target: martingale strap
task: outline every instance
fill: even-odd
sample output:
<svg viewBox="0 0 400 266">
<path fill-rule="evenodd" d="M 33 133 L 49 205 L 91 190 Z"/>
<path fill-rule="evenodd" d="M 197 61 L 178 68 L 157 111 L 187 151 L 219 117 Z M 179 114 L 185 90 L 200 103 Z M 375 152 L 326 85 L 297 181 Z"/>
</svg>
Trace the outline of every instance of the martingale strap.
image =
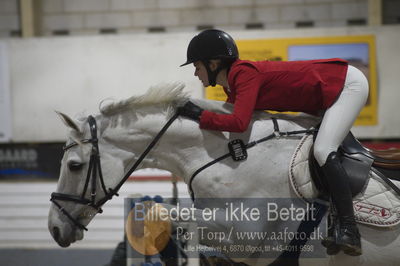
<svg viewBox="0 0 400 266">
<path fill-rule="evenodd" d="M 274 126 L 274 132 L 267 136 L 258 140 L 247 143 L 242 146 L 242 143 L 241 145 L 244 150 L 250 149 L 260 143 L 276 138 L 285 137 L 293 135 L 304 134 L 308 134 L 312 133 L 316 131 L 317 130 L 313 128 L 305 130 L 294 131 L 282 132 L 280 131 L 278 122 L 276 118 L 271 118 L 272 121 Z M 194 173 L 191 178 L 190 177 L 188 188 L 189 186 L 189 192 L 192 200 L 194 200 L 195 199 L 194 194 L 192 187 L 192 185 L 193 181 L 198 174 L 207 168 L 227 158 L 232 157 L 232 153 L 230 150 L 230 152 L 223 155 L 201 167 L 197 170 Z M 246 154 L 246 159 L 247 157 L 247 152 Z"/>
</svg>

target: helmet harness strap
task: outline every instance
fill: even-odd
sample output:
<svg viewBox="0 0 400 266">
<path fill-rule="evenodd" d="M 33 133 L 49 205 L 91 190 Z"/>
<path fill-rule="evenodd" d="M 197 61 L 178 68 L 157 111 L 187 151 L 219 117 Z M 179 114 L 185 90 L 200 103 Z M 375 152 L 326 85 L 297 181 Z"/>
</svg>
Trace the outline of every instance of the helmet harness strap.
<svg viewBox="0 0 400 266">
<path fill-rule="evenodd" d="M 224 67 L 223 68 L 221 64 L 217 65 L 219 66 L 213 71 L 211 70 L 210 65 L 210 60 L 202 60 L 202 62 L 205 67 L 207 71 L 208 77 L 209 85 L 214 86 L 212 87 L 216 86 L 216 82 L 217 76 L 219 73 Z"/>
</svg>

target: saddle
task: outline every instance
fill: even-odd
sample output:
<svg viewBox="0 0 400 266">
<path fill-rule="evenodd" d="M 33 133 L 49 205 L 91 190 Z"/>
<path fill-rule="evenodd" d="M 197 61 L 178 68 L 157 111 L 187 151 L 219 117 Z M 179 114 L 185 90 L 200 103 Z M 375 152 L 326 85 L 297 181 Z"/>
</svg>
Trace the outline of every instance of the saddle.
<svg viewBox="0 0 400 266">
<path fill-rule="evenodd" d="M 400 169 L 396 166 L 400 164 L 400 160 L 391 160 L 398 152 L 397 150 L 381 151 L 376 152 L 365 148 L 350 132 L 343 142 L 339 149 L 341 160 L 349 178 L 349 183 L 353 197 L 353 205 L 357 222 L 379 227 L 391 227 L 400 224 Z M 307 202 L 319 202 L 326 206 L 329 201 L 329 190 L 321 170 L 313 155 L 313 145 L 315 137 L 315 133 L 305 135 L 300 142 L 293 155 L 290 163 L 289 174 L 289 181 L 296 195 Z M 384 154 L 388 156 L 377 156 L 377 154 Z"/>
<path fill-rule="evenodd" d="M 350 132 L 343 142 L 341 148 L 345 154 L 361 154 L 373 159 L 373 166 L 380 168 L 389 169 L 400 169 L 400 149 L 392 148 L 385 150 L 379 150 L 369 149 L 365 147 L 355 138 L 351 132 Z"/>
<path fill-rule="evenodd" d="M 389 179 L 400 181 L 400 149 L 376 150 L 366 148 L 357 140 L 350 131 L 339 148 L 342 164 L 349 178 L 349 182 L 353 197 L 360 193 L 366 186 L 370 171 L 372 170 L 378 174 L 382 179 L 400 195 L 400 189 L 395 186 Z M 311 147 L 309 154 L 309 164 L 311 177 L 320 194 L 321 198 L 325 199 L 329 196 L 329 191 L 326 183 L 323 177 L 322 171 L 313 154 L 313 147 Z"/>
</svg>

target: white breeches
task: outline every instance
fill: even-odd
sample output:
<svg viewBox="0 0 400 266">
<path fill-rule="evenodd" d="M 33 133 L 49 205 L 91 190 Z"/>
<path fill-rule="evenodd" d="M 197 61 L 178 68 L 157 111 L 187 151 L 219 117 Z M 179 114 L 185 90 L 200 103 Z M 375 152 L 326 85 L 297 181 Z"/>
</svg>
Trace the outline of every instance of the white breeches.
<svg viewBox="0 0 400 266">
<path fill-rule="evenodd" d="M 353 124 L 367 100 L 369 92 L 369 88 L 367 79 L 361 71 L 354 67 L 349 65 L 345 81 L 343 90 L 338 98 L 332 106 L 326 110 L 321 123 L 320 128 L 315 141 L 314 148 L 314 155 L 320 167 L 324 165 L 329 154 L 337 150 L 340 145 L 349 132 Z"/>
</svg>

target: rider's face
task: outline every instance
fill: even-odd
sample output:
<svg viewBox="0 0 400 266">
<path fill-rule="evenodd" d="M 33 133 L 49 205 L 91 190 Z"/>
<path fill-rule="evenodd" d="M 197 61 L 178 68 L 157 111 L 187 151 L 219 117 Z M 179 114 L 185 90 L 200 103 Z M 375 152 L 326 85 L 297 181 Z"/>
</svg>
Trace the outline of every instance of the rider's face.
<svg viewBox="0 0 400 266">
<path fill-rule="evenodd" d="M 204 87 L 205 87 L 209 86 L 209 82 L 208 75 L 207 71 L 204 65 L 201 61 L 197 61 L 193 63 L 195 70 L 194 75 L 198 77 L 201 82 L 202 82 Z"/>
</svg>

